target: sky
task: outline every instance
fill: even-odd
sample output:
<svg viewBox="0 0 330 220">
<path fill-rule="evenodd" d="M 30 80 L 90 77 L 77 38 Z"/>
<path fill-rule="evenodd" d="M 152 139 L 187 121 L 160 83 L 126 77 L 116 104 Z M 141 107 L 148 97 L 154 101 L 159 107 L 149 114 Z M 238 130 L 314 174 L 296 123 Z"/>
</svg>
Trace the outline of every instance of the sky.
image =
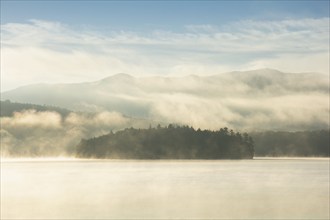
<svg viewBox="0 0 330 220">
<path fill-rule="evenodd" d="M 272 68 L 287 72 L 316 72 L 329 74 L 329 1 L 30 1 L 1 1 L 1 91 L 5 91 L 29 84 L 38 83 L 69 83 L 98 80 L 119 73 L 126 73 L 137 77 L 153 75 L 167 76 L 200 75 L 210 75 L 239 70 L 250 70 L 262 68 Z"/>
</svg>

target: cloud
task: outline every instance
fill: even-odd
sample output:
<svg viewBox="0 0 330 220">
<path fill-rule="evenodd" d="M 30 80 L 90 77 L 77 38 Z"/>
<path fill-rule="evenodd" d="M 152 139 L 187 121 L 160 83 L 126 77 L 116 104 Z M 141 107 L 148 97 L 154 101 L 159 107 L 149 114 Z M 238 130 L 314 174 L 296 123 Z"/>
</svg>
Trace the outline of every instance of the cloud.
<svg viewBox="0 0 330 220">
<path fill-rule="evenodd" d="M 29 129 L 33 129 L 34 127 L 49 128 L 60 128 L 61 124 L 61 117 L 58 113 L 54 112 L 37 112 L 34 110 L 29 110 L 27 111 L 19 112 L 15 112 L 13 118 L 14 119 L 7 117 L 1 118 L 1 125 L 6 126 L 13 127 L 20 126 L 25 127 Z"/>
<path fill-rule="evenodd" d="M 187 31 L 192 32 L 198 32 L 196 33 L 203 32 L 216 32 L 220 30 L 216 27 L 216 26 L 208 24 L 203 24 L 205 25 L 186 25 L 185 27 Z"/>
<path fill-rule="evenodd" d="M 0 134 L 1 138 L 1 156 L 67 156 L 74 152 L 75 147 L 82 138 L 90 138 L 106 134 L 113 130 L 114 131 L 125 127 L 129 127 L 133 126 L 138 127 L 145 128 L 152 124 L 155 126 L 152 122 L 135 120 L 125 117 L 119 113 L 103 111 L 98 113 L 70 113 L 67 117 L 62 117 L 56 112 L 37 112 L 34 110 L 25 110 L 27 111 L 17 112 L 11 117 L 2 117 Z"/>
<path fill-rule="evenodd" d="M 129 119 L 124 117 L 119 113 L 115 112 L 111 112 L 103 111 L 98 113 L 87 115 L 89 114 L 84 114 L 70 113 L 65 119 L 65 125 L 76 126 L 81 127 L 87 126 L 95 128 L 98 127 L 103 127 L 107 128 L 112 127 L 123 127 L 123 125 L 127 125 L 129 121 Z"/>
<path fill-rule="evenodd" d="M 181 124 L 186 124 L 191 125 L 196 128 L 211 129 L 218 129 L 225 126 L 243 131 L 264 130 L 296 130 L 319 129 L 324 129 L 329 126 L 328 99 L 328 95 L 293 95 L 274 97 L 266 97 L 254 99 L 252 98 L 242 98 L 236 97 L 212 100 L 208 99 L 193 97 L 189 97 L 185 95 L 173 94 L 164 97 L 160 96 L 153 106 L 153 116 L 169 123 L 174 122 Z"/>
<path fill-rule="evenodd" d="M 1 25 L 1 58 L 2 90 L 7 90 L 21 85 L 39 82 L 77 82 L 94 80 L 120 72 L 125 72 L 136 76 L 147 75 L 186 75 L 191 74 L 206 75 L 235 70 L 242 70 L 269 67 L 291 72 L 317 72 L 329 73 L 329 18 L 307 19 L 294 20 L 264 21 L 245 20 L 228 24 L 223 26 L 217 26 L 209 24 L 199 25 L 186 25 L 184 31 L 156 30 L 145 33 L 122 31 L 104 32 L 70 26 L 61 23 L 37 20 L 31 20 L 26 23 L 9 23 Z"/>
</svg>

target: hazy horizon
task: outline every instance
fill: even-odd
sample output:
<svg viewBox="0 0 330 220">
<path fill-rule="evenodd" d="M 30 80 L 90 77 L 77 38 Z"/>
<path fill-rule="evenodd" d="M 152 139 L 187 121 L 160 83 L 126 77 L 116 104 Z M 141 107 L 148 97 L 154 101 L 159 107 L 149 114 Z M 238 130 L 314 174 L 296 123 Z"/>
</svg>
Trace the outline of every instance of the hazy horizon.
<svg viewBox="0 0 330 220">
<path fill-rule="evenodd" d="M 277 72 L 301 75 L 306 74 L 312 74 L 328 76 L 327 75 L 326 73 L 309 71 L 301 72 L 293 72 L 283 71 L 279 69 L 277 69 L 265 67 L 265 68 L 238 70 L 234 69 L 229 71 L 224 72 L 205 74 L 197 73 L 187 73 L 183 75 L 166 75 L 150 74 L 142 75 L 144 74 L 138 75 L 130 74 L 129 72 L 125 72 L 111 73 L 100 78 L 101 77 L 95 77 L 94 79 L 86 80 L 79 81 L 79 80 L 73 82 L 67 81 L 51 82 L 43 81 L 36 83 L 29 83 L 20 85 L 16 87 L 10 88 L 6 90 L 1 89 L 0 87 L 0 92 L 3 93 L 18 89 L 22 87 L 24 87 L 36 85 L 40 85 L 44 84 L 45 85 L 68 84 L 73 84 L 90 83 L 97 82 L 108 79 L 118 76 L 126 76 L 134 78 L 142 79 L 153 78 L 174 78 L 197 77 L 209 77 L 228 74 L 235 73 L 241 73 L 259 71 L 257 72 L 264 71 L 273 71 Z M 329 82 L 330 84 L 330 79 Z"/>
</svg>

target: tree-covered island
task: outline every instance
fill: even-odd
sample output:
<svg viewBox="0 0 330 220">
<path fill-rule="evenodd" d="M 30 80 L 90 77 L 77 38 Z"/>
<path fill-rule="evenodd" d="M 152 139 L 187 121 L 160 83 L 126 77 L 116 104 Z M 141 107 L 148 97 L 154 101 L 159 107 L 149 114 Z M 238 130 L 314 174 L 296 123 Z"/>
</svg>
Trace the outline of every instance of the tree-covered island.
<svg viewBox="0 0 330 220">
<path fill-rule="evenodd" d="M 122 159 L 253 159 L 254 151 L 254 146 L 252 138 L 246 133 L 241 134 L 225 127 L 215 131 L 195 129 L 187 126 L 176 126 L 171 124 L 166 127 L 157 126 L 157 128 L 141 129 L 130 128 L 87 140 L 81 140 L 76 149 L 77 157 L 86 158 L 99 158 Z"/>
</svg>

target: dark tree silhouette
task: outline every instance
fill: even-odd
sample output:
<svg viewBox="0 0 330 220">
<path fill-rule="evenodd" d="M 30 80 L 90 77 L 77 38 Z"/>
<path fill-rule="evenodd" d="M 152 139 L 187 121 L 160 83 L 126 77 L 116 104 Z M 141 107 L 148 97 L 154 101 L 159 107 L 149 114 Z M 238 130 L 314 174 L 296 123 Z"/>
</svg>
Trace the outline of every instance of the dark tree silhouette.
<svg viewBox="0 0 330 220">
<path fill-rule="evenodd" d="M 253 138 L 255 142 L 255 151 L 257 156 L 301 156 L 299 157 L 314 156 L 329 157 L 330 145 L 330 130 L 318 130 L 316 131 L 309 131 L 289 132 L 279 131 L 275 132 L 273 131 L 261 132 L 249 133 Z"/>
<path fill-rule="evenodd" d="M 186 126 L 178 126 L 171 124 L 166 127 L 157 126 L 157 128 L 141 129 L 137 129 L 131 128 L 88 140 L 82 140 L 77 147 L 77 157 L 98 158 L 140 159 L 253 159 L 254 150 L 252 138 L 246 134 L 242 135 L 226 128 L 215 131 L 196 129 Z"/>
</svg>

